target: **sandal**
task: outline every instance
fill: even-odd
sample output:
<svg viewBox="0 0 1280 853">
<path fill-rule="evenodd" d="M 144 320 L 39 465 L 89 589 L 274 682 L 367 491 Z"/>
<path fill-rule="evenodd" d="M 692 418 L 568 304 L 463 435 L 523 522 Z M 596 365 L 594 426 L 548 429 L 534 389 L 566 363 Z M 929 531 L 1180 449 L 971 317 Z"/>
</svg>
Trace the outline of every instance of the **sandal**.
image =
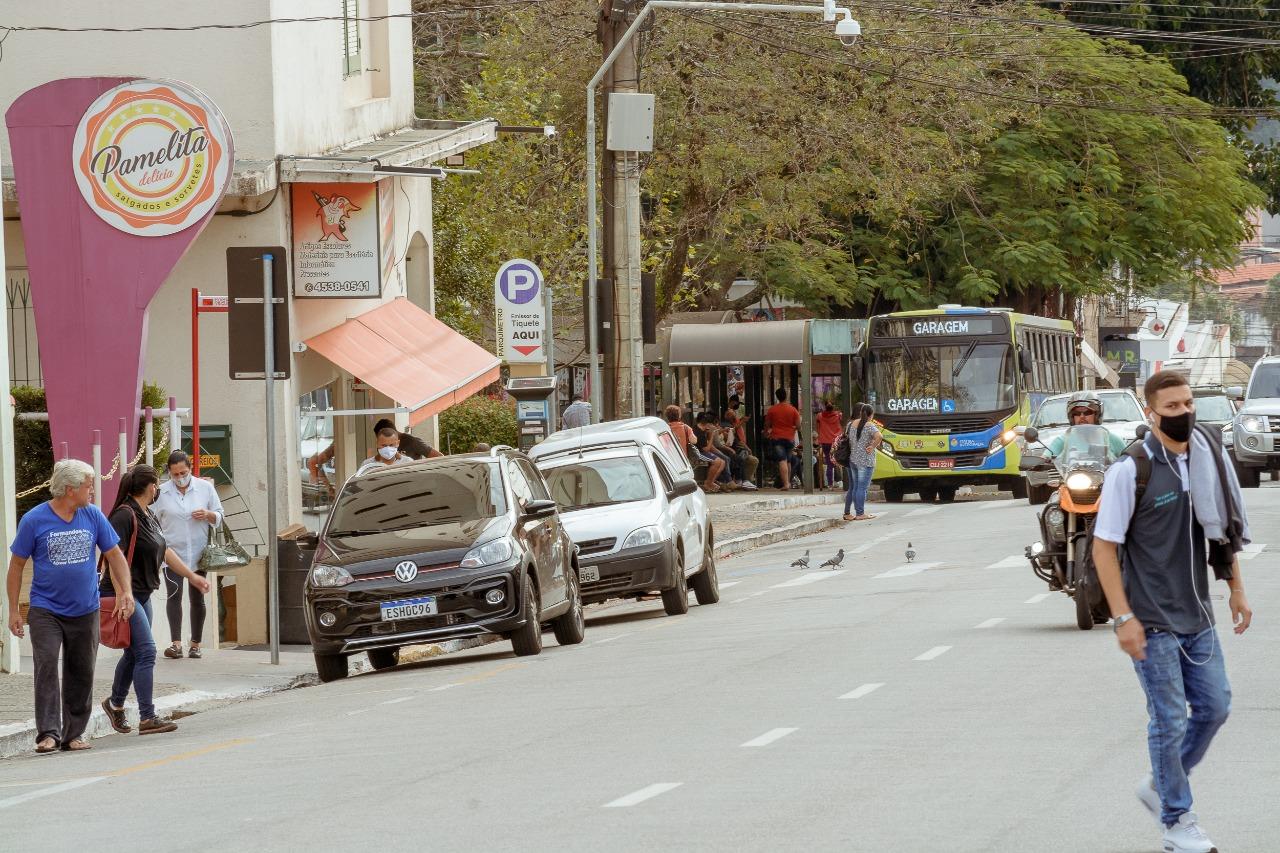
<svg viewBox="0 0 1280 853">
<path fill-rule="evenodd" d="M 75 738 L 66 745 L 62 747 L 63 751 L 84 751 L 92 749 L 92 746 L 86 741 L 81 738 Z"/>
<path fill-rule="evenodd" d="M 46 737 L 37 743 L 35 750 L 36 754 L 50 754 L 58 751 L 59 747 L 57 741 L 50 737 Z"/>
<path fill-rule="evenodd" d="M 111 705 L 109 698 L 104 698 L 101 704 L 111 726 L 117 733 L 126 734 L 130 733 L 132 729 L 128 723 L 124 709 L 117 709 Z"/>
<path fill-rule="evenodd" d="M 856 517 L 856 520 L 871 520 L 877 517 L 871 514 L 864 514 Z"/>
<path fill-rule="evenodd" d="M 164 650 L 164 657 L 171 659 L 181 659 L 183 655 L 181 645 L 179 644 L 172 644 Z"/>
<path fill-rule="evenodd" d="M 843 514 L 843 521 L 851 521 L 858 520 L 858 517 L 853 515 L 847 514 Z"/>
</svg>

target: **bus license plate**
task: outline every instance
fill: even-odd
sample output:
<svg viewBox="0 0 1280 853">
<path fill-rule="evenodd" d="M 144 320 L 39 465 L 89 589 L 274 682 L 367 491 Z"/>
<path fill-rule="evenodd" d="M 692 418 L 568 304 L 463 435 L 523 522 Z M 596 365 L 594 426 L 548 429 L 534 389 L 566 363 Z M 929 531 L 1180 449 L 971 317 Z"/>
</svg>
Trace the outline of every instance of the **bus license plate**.
<svg viewBox="0 0 1280 853">
<path fill-rule="evenodd" d="M 950 469 L 954 468 L 954 459 L 950 458 L 943 458 L 939 459 L 930 459 L 927 466 L 931 469 Z"/>
<path fill-rule="evenodd" d="M 439 614 L 435 597 L 423 597 L 412 599 L 381 603 L 381 621 L 392 621 L 417 618 Z"/>
</svg>

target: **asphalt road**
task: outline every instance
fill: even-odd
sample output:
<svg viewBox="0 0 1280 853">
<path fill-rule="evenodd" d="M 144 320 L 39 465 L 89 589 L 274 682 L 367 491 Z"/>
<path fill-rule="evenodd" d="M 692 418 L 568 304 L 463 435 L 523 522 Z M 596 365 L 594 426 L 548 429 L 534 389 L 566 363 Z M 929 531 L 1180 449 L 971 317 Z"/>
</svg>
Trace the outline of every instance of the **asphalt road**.
<svg viewBox="0 0 1280 853">
<path fill-rule="evenodd" d="M 1019 555 L 1037 530 L 1026 501 L 998 500 L 939 506 L 875 505 L 882 517 L 721 562 L 722 602 L 664 618 L 659 602 L 621 605 L 593 617 L 583 646 L 559 648 L 550 637 L 541 657 L 516 659 L 504 644 L 187 717 L 175 735 L 98 739 L 92 752 L 0 761 L 0 848 L 7 850 L 553 850 L 1158 851 L 1159 833 L 1130 791 L 1147 766 L 1144 702 L 1131 666 L 1106 627 L 1077 631 L 1070 600 L 1039 583 Z M 1266 548 L 1242 564 L 1257 622 L 1246 636 L 1221 635 L 1235 694 L 1233 714 L 1193 781 L 1199 815 L 1223 853 L 1279 850 L 1280 690 L 1275 673 L 1280 631 L 1280 560 L 1280 486 L 1248 492 L 1253 531 Z M 848 554 L 840 570 L 803 572 L 787 565 L 807 548 L 817 564 L 842 546 Z M 919 555 L 910 567 L 902 557 L 909 540 Z M 1229 620 L 1218 583 L 1219 624 Z"/>
</svg>

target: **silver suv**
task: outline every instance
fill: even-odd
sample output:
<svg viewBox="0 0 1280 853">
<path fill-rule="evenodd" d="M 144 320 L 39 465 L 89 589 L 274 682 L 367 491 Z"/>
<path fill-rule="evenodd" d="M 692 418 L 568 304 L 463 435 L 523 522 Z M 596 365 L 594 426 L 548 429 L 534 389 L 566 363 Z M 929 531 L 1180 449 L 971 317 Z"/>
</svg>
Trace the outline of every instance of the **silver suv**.
<svg viewBox="0 0 1280 853">
<path fill-rule="evenodd" d="M 1232 446 L 1239 481 L 1242 487 L 1258 488 L 1262 470 L 1280 471 L 1280 356 L 1270 356 L 1259 360 L 1253 369 L 1242 406 L 1234 417 L 1229 436 L 1224 433 L 1224 443 Z"/>
</svg>

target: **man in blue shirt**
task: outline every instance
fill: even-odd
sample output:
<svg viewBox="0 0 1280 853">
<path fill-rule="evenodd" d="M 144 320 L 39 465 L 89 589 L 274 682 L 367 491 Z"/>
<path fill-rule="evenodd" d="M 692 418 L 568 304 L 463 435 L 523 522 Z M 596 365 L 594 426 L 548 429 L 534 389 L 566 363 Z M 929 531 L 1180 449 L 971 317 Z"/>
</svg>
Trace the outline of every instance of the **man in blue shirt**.
<svg viewBox="0 0 1280 853">
<path fill-rule="evenodd" d="M 119 538 L 100 509 L 92 503 L 95 475 L 90 465 L 78 460 L 61 460 L 55 465 L 49 489 L 54 497 L 22 516 L 11 550 L 7 579 L 8 600 L 14 604 L 8 627 L 19 639 L 25 635 L 22 615 L 17 608 L 23 570 L 28 559 L 34 563 L 27 623 L 30 627 L 33 652 L 37 753 L 48 753 L 60 749 L 74 751 L 91 748 L 82 737 L 91 715 L 93 681 L 99 635 L 99 599 L 96 550 L 105 554 L 117 598 L 112 617 L 128 621 L 134 608 L 128 564 L 119 546 Z M 58 669 L 59 653 L 63 658 L 61 680 Z"/>
</svg>

